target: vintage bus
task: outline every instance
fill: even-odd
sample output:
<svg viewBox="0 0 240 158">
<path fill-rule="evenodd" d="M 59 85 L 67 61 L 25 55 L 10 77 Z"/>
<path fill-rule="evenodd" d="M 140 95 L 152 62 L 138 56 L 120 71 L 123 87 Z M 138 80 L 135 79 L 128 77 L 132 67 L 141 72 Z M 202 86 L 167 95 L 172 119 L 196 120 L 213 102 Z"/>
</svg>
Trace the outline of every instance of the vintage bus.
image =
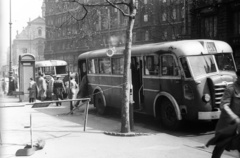
<svg viewBox="0 0 240 158">
<path fill-rule="evenodd" d="M 232 48 L 226 43 L 222 41 L 201 39 L 199 40 L 188 40 L 156 43 L 133 46 L 131 56 L 131 69 L 132 75 L 131 80 L 133 88 L 134 112 L 138 112 L 152 115 L 160 120 L 162 125 L 170 129 L 176 129 L 180 124 L 184 120 L 196 121 L 201 120 L 215 120 L 219 119 L 220 113 L 220 101 L 226 86 L 233 83 L 236 79 L 236 67 L 233 56 Z M 80 79 L 86 75 L 88 82 L 88 95 L 91 96 L 94 105 L 99 113 L 103 114 L 107 106 L 112 107 L 120 108 L 122 103 L 123 67 L 124 61 L 123 57 L 124 47 L 120 47 L 109 53 L 109 49 L 104 49 L 87 52 L 79 55 L 78 60 Z"/>
<path fill-rule="evenodd" d="M 62 60 L 45 60 L 41 61 L 36 61 L 35 64 L 35 72 L 37 77 L 39 75 L 36 73 L 40 72 L 44 73 L 46 76 L 53 75 L 53 76 L 60 75 L 62 78 L 66 76 L 67 74 L 68 76 L 68 68 L 67 70 L 68 65 L 66 61 Z"/>
</svg>

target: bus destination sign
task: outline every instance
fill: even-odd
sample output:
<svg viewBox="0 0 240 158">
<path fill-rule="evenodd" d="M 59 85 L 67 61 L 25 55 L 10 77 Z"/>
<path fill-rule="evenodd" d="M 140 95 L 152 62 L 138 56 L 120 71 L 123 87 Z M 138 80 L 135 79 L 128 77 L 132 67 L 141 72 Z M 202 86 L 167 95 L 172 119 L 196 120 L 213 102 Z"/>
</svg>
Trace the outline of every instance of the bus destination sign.
<svg viewBox="0 0 240 158">
<path fill-rule="evenodd" d="M 215 43 L 213 42 L 206 42 L 206 46 L 208 53 L 217 53 L 216 46 L 215 48 Z"/>
</svg>

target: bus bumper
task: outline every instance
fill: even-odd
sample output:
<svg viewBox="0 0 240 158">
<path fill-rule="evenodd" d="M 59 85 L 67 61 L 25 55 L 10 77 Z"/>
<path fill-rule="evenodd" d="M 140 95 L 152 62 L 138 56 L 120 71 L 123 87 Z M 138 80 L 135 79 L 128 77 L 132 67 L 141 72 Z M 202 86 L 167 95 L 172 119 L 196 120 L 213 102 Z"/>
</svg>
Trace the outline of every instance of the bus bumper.
<svg viewBox="0 0 240 158">
<path fill-rule="evenodd" d="M 198 119 L 201 120 L 210 120 L 219 119 L 220 117 L 221 112 L 219 109 L 219 111 L 205 112 L 198 112 Z"/>
</svg>

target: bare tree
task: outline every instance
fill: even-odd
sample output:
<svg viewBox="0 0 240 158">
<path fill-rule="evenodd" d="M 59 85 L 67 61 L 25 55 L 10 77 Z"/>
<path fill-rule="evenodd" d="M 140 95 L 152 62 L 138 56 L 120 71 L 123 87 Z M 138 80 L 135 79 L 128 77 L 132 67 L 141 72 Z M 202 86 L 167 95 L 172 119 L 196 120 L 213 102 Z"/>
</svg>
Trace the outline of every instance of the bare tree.
<svg viewBox="0 0 240 158">
<path fill-rule="evenodd" d="M 129 114 L 130 92 L 130 71 L 131 57 L 132 37 L 132 32 L 134 25 L 135 19 L 137 12 L 137 6 L 138 0 L 129 0 L 129 2 L 122 2 L 123 4 L 128 6 L 129 8 L 129 13 L 126 13 L 118 7 L 117 7 L 116 3 L 114 4 L 108 0 L 106 1 L 111 4 L 114 8 L 116 8 L 121 11 L 123 15 L 128 17 L 129 19 L 127 28 L 126 33 L 126 39 L 124 57 L 124 83 L 127 83 L 123 85 L 122 113 L 121 131 L 122 133 L 126 133 L 130 132 L 130 125 Z"/>
<path fill-rule="evenodd" d="M 129 110 L 130 96 L 130 71 L 131 57 L 132 37 L 132 32 L 134 25 L 135 19 L 137 12 L 137 6 L 138 0 L 126 0 L 111 2 L 110 0 L 106 0 L 108 4 L 117 9 L 123 14 L 121 15 L 128 17 L 128 23 L 126 31 L 126 39 L 124 55 L 124 69 L 123 82 L 126 84 L 123 84 L 123 89 L 122 104 L 122 108 L 121 113 L 122 111 L 121 118 L 121 131 L 122 133 L 126 133 L 130 132 L 130 123 L 129 114 L 130 108 Z M 129 12 L 125 12 L 117 5 L 125 5 L 129 8 Z"/>
<path fill-rule="evenodd" d="M 121 118 L 121 133 L 126 133 L 130 132 L 130 120 L 129 116 L 130 112 L 129 113 L 130 93 L 130 87 L 131 83 L 130 78 L 131 51 L 132 43 L 132 32 L 134 24 L 137 11 L 138 0 L 101 0 L 97 1 L 86 2 L 82 0 L 65 0 L 57 6 L 55 6 L 55 9 L 64 10 L 65 8 L 65 14 L 66 18 L 57 28 L 53 28 L 54 31 L 58 31 L 65 28 L 65 33 L 72 30 L 68 28 L 68 24 L 75 20 L 77 29 L 82 37 L 81 39 L 86 38 L 90 38 L 97 33 L 95 32 L 92 23 L 97 19 L 88 20 L 95 16 L 92 14 L 98 14 L 96 7 L 112 7 L 118 10 L 123 16 L 128 18 L 128 22 L 126 30 L 126 34 L 124 56 L 124 69 L 123 82 L 126 84 L 123 84 L 122 106 L 121 113 L 122 111 Z M 72 10 L 64 6 L 64 3 L 73 3 L 78 5 L 76 9 Z M 123 7 L 127 7 L 129 9 L 123 9 Z M 86 18 L 89 16 L 91 18 Z"/>
</svg>

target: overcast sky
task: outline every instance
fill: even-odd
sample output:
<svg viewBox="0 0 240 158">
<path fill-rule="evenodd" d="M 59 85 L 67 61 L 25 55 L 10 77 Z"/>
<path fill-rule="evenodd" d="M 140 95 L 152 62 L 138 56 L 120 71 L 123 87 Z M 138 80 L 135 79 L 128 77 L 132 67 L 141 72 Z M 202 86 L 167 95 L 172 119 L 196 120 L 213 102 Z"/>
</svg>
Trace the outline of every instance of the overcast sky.
<svg viewBox="0 0 240 158">
<path fill-rule="evenodd" d="M 15 39 L 17 29 L 19 33 L 22 31 L 23 27 L 26 27 L 29 20 L 33 20 L 39 16 L 43 17 L 42 16 L 42 13 L 41 8 L 43 0 L 11 0 L 11 4 L 12 30 L 12 40 Z M 8 48 L 9 48 L 10 42 L 10 28 L 9 24 L 10 20 L 10 0 L 0 0 L 0 33 L 1 37 L 0 46 L 0 57 L 1 57 L 0 61 L 0 65 L 5 64 L 6 53 Z"/>
</svg>

